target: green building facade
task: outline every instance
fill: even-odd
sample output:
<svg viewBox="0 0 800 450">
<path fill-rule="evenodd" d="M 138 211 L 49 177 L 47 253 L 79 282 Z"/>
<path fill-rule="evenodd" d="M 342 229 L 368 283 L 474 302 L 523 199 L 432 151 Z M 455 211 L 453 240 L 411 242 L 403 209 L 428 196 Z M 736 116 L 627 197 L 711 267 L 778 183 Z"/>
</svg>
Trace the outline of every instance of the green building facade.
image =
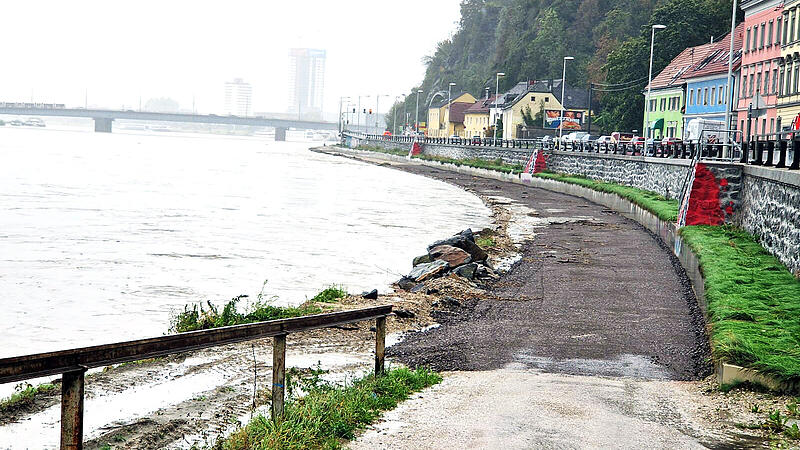
<svg viewBox="0 0 800 450">
<path fill-rule="evenodd" d="M 650 136 L 657 140 L 667 137 L 672 137 L 683 138 L 683 110 L 685 98 L 683 85 L 660 89 L 653 89 L 650 94 L 649 104 L 647 104 L 647 92 L 644 93 L 646 103 L 646 107 L 650 111 L 645 110 L 642 135 L 645 135 L 644 129 L 649 128 L 652 130 Z"/>
</svg>

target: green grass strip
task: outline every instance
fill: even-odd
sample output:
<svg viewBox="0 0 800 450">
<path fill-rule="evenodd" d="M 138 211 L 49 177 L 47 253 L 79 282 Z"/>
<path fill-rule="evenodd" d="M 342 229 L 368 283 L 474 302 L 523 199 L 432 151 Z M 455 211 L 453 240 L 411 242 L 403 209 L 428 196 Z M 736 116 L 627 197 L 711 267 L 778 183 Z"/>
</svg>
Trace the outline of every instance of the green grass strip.
<svg viewBox="0 0 800 450">
<path fill-rule="evenodd" d="M 394 155 L 399 156 L 407 156 L 409 152 L 412 144 L 408 144 L 409 150 L 389 149 L 377 146 L 365 145 L 360 145 L 356 148 L 359 150 L 363 150 L 381 153 Z"/>
<path fill-rule="evenodd" d="M 42 384 L 35 386 L 28 384 L 22 389 L 22 385 L 18 386 L 17 391 L 9 397 L 4 399 L 0 400 L 0 413 L 9 410 L 28 404 L 32 403 L 37 394 L 42 394 L 50 392 L 56 389 L 56 386 L 52 384 Z"/>
<path fill-rule="evenodd" d="M 441 382 L 441 376 L 426 369 L 411 370 L 403 368 L 390 371 L 376 379 L 370 374 L 346 386 L 320 385 L 311 389 L 306 396 L 291 400 L 285 406 L 285 418 L 277 424 L 262 416 L 256 417 L 246 426 L 218 444 L 215 448 L 228 450 L 271 449 L 340 449 L 345 441 L 353 439 L 356 431 L 377 420 L 383 412 L 395 408 L 400 401 L 407 399 L 410 394 Z"/>
<path fill-rule="evenodd" d="M 422 154 L 414 156 L 414 158 L 430 161 L 434 161 L 442 163 L 452 164 L 458 166 L 465 166 L 498 171 L 508 173 L 518 174 L 522 172 L 523 168 L 522 164 L 510 164 L 503 162 L 502 158 L 498 158 L 493 160 L 488 160 L 479 158 L 459 159 L 430 155 Z"/>
<path fill-rule="evenodd" d="M 706 297 L 711 327 L 711 341 L 714 357 L 728 362 L 757 370 L 788 382 L 800 382 L 800 283 L 783 264 L 765 250 L 753 237 L 743 230 L 725 226 L 688 226 L 679 231 L 682 237 L 699 259 L 705 281 Z"/>
<path fill-rule="evenodd" d="M 569 175 L 547 172 L 543 172 L 533 175 L 536 177 L 553 180 L 578 185 L 602 192 L 613 193 L 618 195 L 630 201 L 655 215 L 660 219 L 669 222 L 676 222 L 679 208 L 679 201 L 667 199 L 656 193 L 632 187 L 606 182 L 594 180 L 578 175 Z"/>
</svg>

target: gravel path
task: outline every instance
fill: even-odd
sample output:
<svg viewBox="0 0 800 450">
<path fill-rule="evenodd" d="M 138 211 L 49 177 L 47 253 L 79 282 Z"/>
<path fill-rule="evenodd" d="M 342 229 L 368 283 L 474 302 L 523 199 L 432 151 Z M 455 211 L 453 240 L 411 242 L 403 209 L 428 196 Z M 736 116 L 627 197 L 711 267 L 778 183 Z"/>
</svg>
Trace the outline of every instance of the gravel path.
<svg viewBox="0 0 800 450">
<path fill-rule="evenodd" d="M 483 448 L 526 449 L 594 449 L 598 448 L 651 449 L 739 448 L 752 446 L 756 442 L 711 434 L 703 430 L 715 430 L 696 416 L 701 398 L 688 392 L 679 382 L 576 376 L 504 369 L 494 371 L 449 373 L 442 383 L 407 401 L 384 415 L 384 419 L 350 445 L 350 449 L 464 449 Z"/>
<path fill-rule="evenodd" d="M 520 248 L 522 260 L 491 289 L 500 300 L 476 299 L 438 313 L 441 327 L 414 335 L 389 350 L 389 355 L 413 366 L 428 366 L 438 370 L 492 370 L 510 366 L 534 368 L 553 372 L 686 380 L 702 378 L 710 374 L 709 354 L 704 321 L 688 280 L 674 257 L 654 236 L 634 222 L 583 199 L 526 186 L 460 174 L 428 166 L 401 163 L 392 165 L 400 169 L 452 183 L 474 192 L 490 202 L 502 202 L 516 214 L 514 228 L 508 233 L 531 237 Z"/>
</svg>

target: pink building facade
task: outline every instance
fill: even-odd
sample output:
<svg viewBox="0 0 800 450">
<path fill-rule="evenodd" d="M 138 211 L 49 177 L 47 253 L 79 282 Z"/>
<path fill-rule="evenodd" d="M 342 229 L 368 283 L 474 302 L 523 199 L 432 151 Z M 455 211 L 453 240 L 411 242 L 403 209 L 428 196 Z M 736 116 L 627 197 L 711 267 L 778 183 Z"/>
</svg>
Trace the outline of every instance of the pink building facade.
<svg viewBox="0 0 800 450">
<path fill-rule="evenodd" d="M 738 96 L 736 128 L 744 134 L 748 133 L 748 109 L 753 101 L 754 96 L 757 92 L 764 98 L 766 106 L 766 115 L 750 118 L 750 136 L 779 131 L 780 123 L 777 118 L 777 109 L 779 86 L 782 86 L 781 48 L 784 25 L 783 0 L 746 0 L 740 5 L 745 14 L 742 60 L 739 82 L 736 87 Z"/>
</svg>

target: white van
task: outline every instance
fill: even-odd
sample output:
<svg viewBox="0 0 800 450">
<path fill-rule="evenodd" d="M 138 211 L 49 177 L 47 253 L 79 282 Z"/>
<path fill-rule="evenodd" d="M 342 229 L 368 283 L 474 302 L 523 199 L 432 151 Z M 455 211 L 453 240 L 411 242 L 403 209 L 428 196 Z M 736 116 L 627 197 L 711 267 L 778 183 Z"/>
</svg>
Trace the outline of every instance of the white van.
<svg viewBox="0 0 800 450">
<path fill-rule="evenodd" d="M 699 118 L 695 118 L 690 120 L 687 124 L 686 130 L 687 142 L 692 143 L 699 143 L 701 139 L 706 144 L 711 144 L 720 143 L 725 140 L 725 133 L 720 133 L 721 130 L 724 130 L 724 121 L 711 120 Z"/>
</svg>

